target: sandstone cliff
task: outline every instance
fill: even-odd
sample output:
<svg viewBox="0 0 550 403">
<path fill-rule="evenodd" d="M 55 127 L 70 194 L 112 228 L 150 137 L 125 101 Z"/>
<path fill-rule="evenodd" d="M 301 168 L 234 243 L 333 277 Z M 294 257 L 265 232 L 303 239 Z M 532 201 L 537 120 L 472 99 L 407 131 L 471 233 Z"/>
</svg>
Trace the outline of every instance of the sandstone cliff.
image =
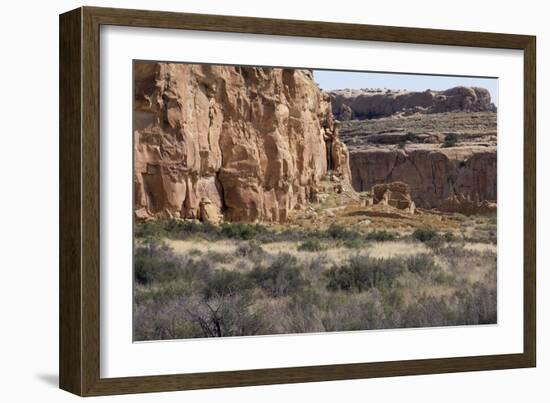
<svg viewBox="0 0 550 403">
<path fill-rule="evenodd" d="M 296 207 L 309 202 L 323 176 L 331 170 L 347 181 L 351 178 L 347 148 L 339 139 L 331 111 L 330 98 L 319 90 L 309 70 L 139 62 L 134 64 L 134 146 L 135 150 L 134 199 L 135 214 L 138 219 L 160 217 L 217 219 L 218 214 L 231 221 L 285 221 Z"/>
<path fill-rule="evenodd" d="M 330 92 L 332 99 L 332 109 L 335 117 L 340 120 L 367 119 L 390 116 L 399 113 L 437 113 L 455 111 L 477 112 L 482 111 L 496 111 L 496 107 L 491 101 L 491 97 L 489 91 L 483 88 L 475 87 L 464 87 L 460 86 L 443 91 L 436 91 L 428 90 L 421 92 L 382 90 L 338 90 Z"/>
<path fill-rule="evenodd" d="M 406 149 L 370 148 L 350 153 L 353 184 L 354 188 L 359 191 L 368 191 L 376 184 L 397 181 L 405 182 L 410 188 L 410 194 L 417 207 L 428 208 L 434 208 L 439 206 L 447 199 L 456 195 L 466 196 L 478 200 L 486 200 L 497 201 L 497 159 L 496 146 L 469 146 L 450 148 L 441 148 L 437 146 L 422 145 L 417 147 L 411 146 Z"/>
</svg>

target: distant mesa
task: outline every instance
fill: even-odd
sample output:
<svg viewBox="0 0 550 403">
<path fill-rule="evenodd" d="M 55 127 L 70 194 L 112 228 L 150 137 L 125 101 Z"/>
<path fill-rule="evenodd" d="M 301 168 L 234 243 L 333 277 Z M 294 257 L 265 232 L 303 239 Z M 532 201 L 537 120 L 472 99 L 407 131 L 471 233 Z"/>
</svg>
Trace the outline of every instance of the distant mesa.
<svg viewBox="0 0 550 403">
<path fill-rule="evenodd" d="M 381 89 L 347 89 L 331 91 L 332 110 L 336 119 L 343 121 L 355 119 L 368 119 L 386 117 L 398 114 L 426 113 L 424 114 L 459 111 L 472 112 L 481 112 L 485 111 L 496 112 L 496 106 L 492 103 L 489 91 L 485 88 L 458 86 L 442 91 L 427 90 L 421 92 Z"/>
</svg>

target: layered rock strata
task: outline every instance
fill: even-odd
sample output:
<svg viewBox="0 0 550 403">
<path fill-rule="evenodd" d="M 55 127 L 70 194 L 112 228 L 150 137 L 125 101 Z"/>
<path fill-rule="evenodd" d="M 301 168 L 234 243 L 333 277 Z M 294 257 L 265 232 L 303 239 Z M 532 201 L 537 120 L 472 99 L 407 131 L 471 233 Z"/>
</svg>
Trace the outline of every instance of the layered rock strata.
<svg viewBox="0 0 550 403">
<path fill-rule="evenodd" d="M 478 112 L 483 111 L 496 111 L 496 107 L 491 101 L 491 97 L 489 91 L 483 88 L 458 86 L 442 91 L 436 91 L 428 90 L 421 92 L 383 90 L 337 90 L 331 92 L 332 104 L 332 109 L 335 117 L 340 120 L 367 119 L 385 117 L 400 113 L 408 114 L 415 113 L 438 113 L 456 111 Z"/>
<path fill-rule="evenodd" d="M 496 146 L 468 146 L 448 148 L 442 148 L 436 145 L 420 145 L 416 147 L 412 146 L 405 149 L 391 148 L 368 148 L 361 151 L 357 150 L 350 154 L 350 160 L 353 187 L 358 191 L 368 191 L 377 184 L 398 181 L 406 183 L 410 188 L 410 194 L 417 207 L 428 208 L 438 208 L 446 199 L 456 196 L 462 196 L 475 200 L 497 201 L 497 157 Z"/>
<path fill-rule="evenodd" d="M 339 139 L 338 130 L 331 112 L 330 97 L 319 90 L 309 70 L 140 62 L 134 64 L 134 194 L 135 217 L 139 219 L 158 218 L 195 218 L 218 222 L 220 217 L 233 221 L 286 221 L 295 207 L 309 202 L 321 179 L 329 170 L 347 181 L 351 178 L 347 148 Z"/>
</svg>

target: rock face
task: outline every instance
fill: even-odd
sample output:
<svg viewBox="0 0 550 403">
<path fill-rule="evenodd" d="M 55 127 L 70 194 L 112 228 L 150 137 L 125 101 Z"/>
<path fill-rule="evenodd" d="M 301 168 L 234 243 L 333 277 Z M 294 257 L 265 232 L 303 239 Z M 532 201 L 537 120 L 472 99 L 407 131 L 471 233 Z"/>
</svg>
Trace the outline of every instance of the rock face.
<svg viewBox="0 0 550 403">
<path fill-rule="evenodd" d="M 351 153 L 350 160 L 353 187 L 358 191 L 368 191 L 377 184 L 398 181 L 406 183 L 410 188 L 410 194 L 417 207 L 428 208 L 435 208 L 440 206 L 444 200 L 454 196 L 462 196 L 477 200 L 497 201 L 497 157 L 496 146 L 467 146 L 452 148 L 443 148 L 433 145 L 423 145 L 406 149 L 388 148 L 369 148 Z"/>
<path fill-rule="evenodd" d="M 483 88 L 458 86 L 444 91 L 434 91 L 428 90 L 421 92 L 369 90 L 337 90 L 330 93 L 332 98 L 332 109 L 335 116 L 338 120 L 367 119 L 385 117 L 400 113 L 408 114 L 413 113 L 436 113 L 456 111 L 478 112 L 483 111 L 496 111 L 496 107 L 491 101 L 491 97 L 489 91 Z"/>
<path fill-rule="evenodd" d="M 330 97 L 318 89 L 309 70 L 139 62 L 134 64 L 134 147 L 135 151 L 134 194 L 135 215 L 137 219 L 160 218 L 196 218 L 216 222 L 220 215 L 230 221 L 285 221 L 296 206 L 308 203 L 322 176 L 330 169 L 348 182 L 351 178 L 347 148 L 341 141 L 331 112 Z"/>
</svg>

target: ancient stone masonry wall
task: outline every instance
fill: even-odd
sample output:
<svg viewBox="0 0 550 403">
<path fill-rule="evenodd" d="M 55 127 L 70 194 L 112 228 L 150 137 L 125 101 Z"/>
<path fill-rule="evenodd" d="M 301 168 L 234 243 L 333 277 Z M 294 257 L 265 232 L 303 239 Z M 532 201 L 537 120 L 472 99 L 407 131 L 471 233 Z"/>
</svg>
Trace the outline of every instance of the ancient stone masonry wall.
<svg viewBox="0 0 550 403">
<path fill-rule="evenodd" d="M 134 174 L 135 214 L 138 219 L 157 218 L 200 218 L 217 221 L 218 216 L 231 221 L 286 221 L 295 207 L 308 203 L 320 180 L 327 173 L 328 165 L 344 180 L 351 180 L 347 147 L 340 141 L 331 112 L 330 97 L 319 90 L 309 70 L 198 65 L 143 62 L 134 64 L 135 93 L 134 127 L 135 170 Z"/>
</svg>

